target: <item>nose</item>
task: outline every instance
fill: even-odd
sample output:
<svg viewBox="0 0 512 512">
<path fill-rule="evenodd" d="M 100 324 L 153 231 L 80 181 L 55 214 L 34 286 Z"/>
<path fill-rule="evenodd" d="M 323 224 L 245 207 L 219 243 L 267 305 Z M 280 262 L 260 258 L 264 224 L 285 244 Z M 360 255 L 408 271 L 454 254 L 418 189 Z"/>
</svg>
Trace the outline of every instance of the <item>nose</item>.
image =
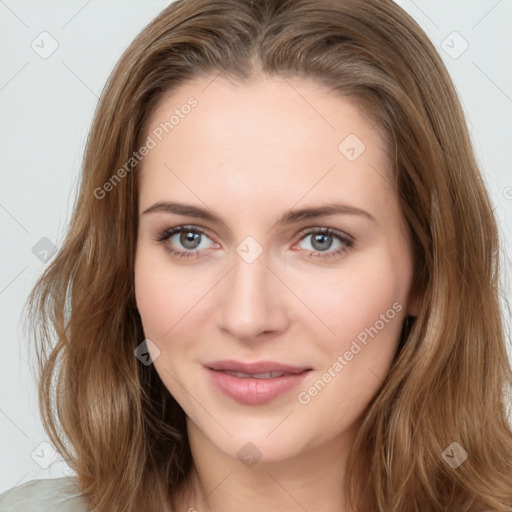
<svg viewBox="0 0 512 512">
<path fill-rule="evenodd" d="M 262 335 L 276 334 L 286 329 L 288 320 L 286 287 L 269 266 L 265 252 L 254 261 L 250 263 L 235 253 L 233 267 L 226 277 L 222 289 L 219 289 L 219 318 L 218 325 L 221 330 L 229 333 L 232 337 L 247 341 L 255 340 Z"/>
</svg>

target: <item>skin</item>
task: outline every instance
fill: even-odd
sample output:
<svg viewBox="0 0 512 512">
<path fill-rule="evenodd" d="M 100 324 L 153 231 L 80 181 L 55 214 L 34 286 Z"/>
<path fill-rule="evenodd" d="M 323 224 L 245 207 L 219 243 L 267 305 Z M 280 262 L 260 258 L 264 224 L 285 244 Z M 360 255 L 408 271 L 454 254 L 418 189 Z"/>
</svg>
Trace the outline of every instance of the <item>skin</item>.
<svg viewBox="0 0 512 512">
<path fill-rule="evenodd" d="M 388 158 L 377 130 L 349 98 L 333 96 L 317 83 L 308 80 L 261 77 L 243 85 L 218 76 L 188 82 L 162 99 L 146 126 L 146 136 L 193 95 L 199 104 L 145 156 L 140 168 L 139 225 L 135 270 L 136 299 L 146 336 L 161 350 L 153 364 L 166 387 L 186 412 L 188 433 L 197 474 L 209 494 L 207 502 L 185 493 L 178 496 L 179 510 L 243 511 L 344 511 L 341 486 L 346 458 L 366 407 L 381 387 L 396 351 L 404 318 L 417 313 L 418 301 L 411 292 L 413 265 L 411 244 L 390 174 Z M 314 368 L 299 387 L 263 405 L 243 405 L 223 395 L 212 385 L 202 364 L 225 358 L 251 362 L 267 360 Z M 298 402 L 298 393 L 311 387 L 350 348 L 353 340 L 397 303 L 402 309 L 364 346 L 308 404 Z M 290 210 L 334 202 L 358 208 L 372 215 L 338 214 L 304 220 L 281 227 L 276 220 Z M 142 213 L 158 201 L 175 201 L 210 209 L 223 219 L 222 224 L 168 212 Z M 179 233 L 162 243 L 155 240 L 164 229 L 192 225 L 206 230 L 197 249 L 184 245 Z M 314 234 L 301 235 L 305 228 L 327 228 L 352 236 L 355 242 L 351 248 L 335 237 L 315 244 Z M 367 148 L 352 162 L 337 148 L 348 134 L 355 134 Z M 254 238 L 264 251 L 250 264 L 235 251 L 248 235 Z M 248 442 L 256 446 L 262 456 L 254 466 L 248 468 L 236 455 Z M 175 258 L 168 249 L 199 253 L 198 258 Z M 321 260 L 322 253 L 333 253 L 342 246 L 343 253 Z"/>
</svg>

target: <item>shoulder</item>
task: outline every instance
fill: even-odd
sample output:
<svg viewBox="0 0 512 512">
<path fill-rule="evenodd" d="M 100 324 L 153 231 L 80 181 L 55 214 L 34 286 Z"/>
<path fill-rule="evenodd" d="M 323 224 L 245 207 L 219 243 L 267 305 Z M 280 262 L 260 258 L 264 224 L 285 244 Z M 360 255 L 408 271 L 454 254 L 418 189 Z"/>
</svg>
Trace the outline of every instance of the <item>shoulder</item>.
<svg viewBox="0 0 512 512">
<path fill-rule="evenodd" d="M 76 477 L 66 476 L 65 477 L 49 479 L 35 479 L 7 490 L 0 494 L 0 512 L 89 512 L 85 499 L 82 497 L 76 482 Z"/>
</svg>

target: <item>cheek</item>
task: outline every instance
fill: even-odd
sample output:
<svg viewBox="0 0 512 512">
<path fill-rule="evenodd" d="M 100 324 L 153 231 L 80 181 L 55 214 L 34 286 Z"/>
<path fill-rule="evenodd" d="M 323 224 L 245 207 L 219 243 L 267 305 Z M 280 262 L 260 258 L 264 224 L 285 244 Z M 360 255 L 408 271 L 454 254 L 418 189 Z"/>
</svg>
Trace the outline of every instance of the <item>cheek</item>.
<svg viewBox="0 0 512 512">
<path fill-rule="evenodd" d="M 202 285 L 196 282 L 192 286 L 191 283 L 197 273 L 190 267 L 189 269 L 173 266 L 163 248 L 147 247 L 143 245 L 137 250 L 134 279 L 135 283 L 135 296 L 138 310 L 140 314 L 145 334 L 149 338 L 153 337 L 163 342 L 174 334 L 187 322 L 190 312 L 205 294 L 210 286 L 206 280 Z"/>
<path fill-rule="evenodd" d="M 140 314 L 146 338 L 162 341 L 166 334 L 173 326 L 177 320 L 181 301 L 176 299 L 181 289 L 180 283 L 176 281 L 166 268 L 160 257 L 156 257 L 160 251 L 150 248 L 140 247 L 137 251 L 135 266 L 135 296 L 138 310 Z"/>
<path fill-rule="evenodd" d="M 198 300 L 198 291 L 190 288 L 190 276 L 186 279 L 183 272 L 171 272 L 170 265 L 161 258 L 154 249 L 147 249 L 141 248 L 137 253 L 135 265 L 135 294 L 137 306 L 141 319 L 145 337 L 155 343 L 160 351 L 159 355 L 153 362 L 155 368 L 165 386 L 180 404 L 187 404 L 187 396 L 179 382 L 187 382 L 185 376 L 181 374 L 183 370 L 182 360 L 190 361 L 194 359 L 192 352 L 193 346 L 190 337 L 193 333 L 187 323 L 191 319 L 187 315 Z M 194 386 L 187 386 L 193 391 Z"/>
<path fill-rule="evenodd" d="M 310 338 L 323 355 L 315 380 L 302 389 L 303 393 L 299 398 L 300 403 L 309 403 L 319 411 L 329 410 L 333 425 L 348 424 L 357 419 L 378 391 L 388 372 L 396 352 L 403 320 L 405 316 L 406 283 L 401 275 L 382 260 L 378 266 L 373 259 L 373 267 L 365 265 L 359 271 L 344 275 L 334 283 L 329 294 L 316 293 L 314 297 L 317 307 L 315 311 L 336 335 L 330 335 L 321 322 L 310 323 Z"/>
<path fill-rule="evenodd" d="M 297 294 L 313 314 L 307 314 L 302 321 L 307 318 L 309 329 L 315 333 L 314 339 L 323 339 L 329 352 L 341 349 L 355 337 L 378 322 L 378 327 L 381 327 L 380 316 L 385 315 L 386 324 L 385 331 L 400 331 L 401 319 L 405 316 L 406 304 L 410 275 L 405 261 L 393 263 L 393 259 L 385 254 L 369 254 L 368 257 L 352 260 L 351 265 L 341 266 L 338 271 L 316 276 L 314 280 L 307 279 L 297 280 L 301 285 L 297 287 Z M 328 335 L 331 330 L 332 337 Z"/>
</svg>

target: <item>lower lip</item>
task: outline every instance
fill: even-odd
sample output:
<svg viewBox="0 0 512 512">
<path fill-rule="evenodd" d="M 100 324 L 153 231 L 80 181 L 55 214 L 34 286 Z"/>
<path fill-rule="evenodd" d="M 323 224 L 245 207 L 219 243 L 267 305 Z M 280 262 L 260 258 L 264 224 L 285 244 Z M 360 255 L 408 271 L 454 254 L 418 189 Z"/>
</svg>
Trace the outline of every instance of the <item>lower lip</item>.
<svg viewBox="0 0 512 512">
<path fill-rule="evenodd" d="M 245 378 L 239 377 L 222 372 L 206 368 L 214 385 L 226 396 L 240 403 L 248 405 L 260 405 L 266 403 L 287 392 L 299 385 L 310 371 L 306 369 L 303 373 L 280 377 L 264 379 L 250 378 Z"/>
</svg>

